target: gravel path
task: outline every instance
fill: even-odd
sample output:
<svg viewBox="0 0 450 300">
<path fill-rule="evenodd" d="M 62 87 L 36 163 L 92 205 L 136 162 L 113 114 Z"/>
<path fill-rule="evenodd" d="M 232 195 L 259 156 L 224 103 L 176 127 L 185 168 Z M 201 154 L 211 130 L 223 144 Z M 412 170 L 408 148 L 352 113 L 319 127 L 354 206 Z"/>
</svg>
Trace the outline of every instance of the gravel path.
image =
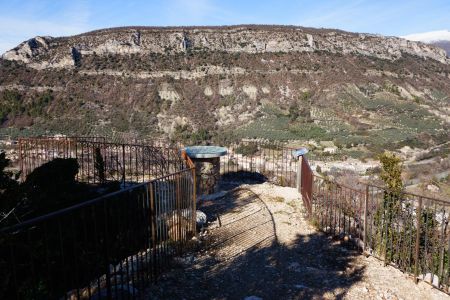
<svg viewBox="0 0 450 300">
<path fill-rule="evenodd" d="M 241 185 L 220 198 L 203 202 L 200 209 L 206 213 L 210 222 L 206 233 L 200 239 L 199 246 L 200 250 L 178 259 L 172 270 L 164 274 L 160 282 L 149 289 L 146 298 L 157 299 L 246 299 L 250 300 L 265 299 L 450 299 L 447 295 L 424 283 L 416 284 L 404 274 L 391 267 L 385 267 L 375 258 L 362 256 L 349 244 L 331 239 L 310 226 L 304 218 L 302 204 L 295 189 L 265 184 Z"/>
</svg>

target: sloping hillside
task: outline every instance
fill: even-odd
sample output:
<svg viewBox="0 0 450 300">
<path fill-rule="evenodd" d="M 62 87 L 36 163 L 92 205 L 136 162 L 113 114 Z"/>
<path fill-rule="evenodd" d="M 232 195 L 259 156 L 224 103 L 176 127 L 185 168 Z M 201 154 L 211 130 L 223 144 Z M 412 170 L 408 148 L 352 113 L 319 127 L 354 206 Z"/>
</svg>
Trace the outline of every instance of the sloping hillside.
<svg viewBox="0 0 450 300">
<path fill-rule="evenodd" d="M 176 138 L 217 139 L 233 136 L 289 140 L 332 140 L 343 145 L 361 144 L 375 151 L 383 147 L 396 148 L 407 144 L 426 148 L 449 139 L 450 105 L 450 60 L 442 49 L 425 44 L 389 37 L 296 27 L 266 26 L 232 26 L 234 27 L 155 28 L 142 27 L 107 29 L 64 38 L 36 37 L 5 53 L 0 61 L 0 119 L 3 133 L 22 134 L 66 133 L 139 136 L 169 135 Z"/>
</svg>

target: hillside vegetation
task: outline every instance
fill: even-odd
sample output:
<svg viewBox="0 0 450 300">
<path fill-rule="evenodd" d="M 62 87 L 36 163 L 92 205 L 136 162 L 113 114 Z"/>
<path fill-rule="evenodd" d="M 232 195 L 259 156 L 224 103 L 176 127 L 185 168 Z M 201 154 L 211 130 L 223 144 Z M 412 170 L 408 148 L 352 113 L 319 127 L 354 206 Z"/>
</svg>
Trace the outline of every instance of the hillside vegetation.
<svg viewBox="0 0 450 300">
<path fill-rule="evenodd" d="M 261 138 L 272 140 L 301 140 L 332 141 L 341 148 L 362 147 L 370 152 L 378 152 L 383 149 L 398 149 L 406 145 L 425 149 L 448 141 L 450 116 L 450 61 L 442 49 L 396 38 L 296 27 L 264 26 L 238 26 L 210 28 L 149 28 L 143 27 L 110 29 L 64 38 L 36 37 L 5 53 L 0 61 L 0 114 L 1 132 L 14 135 L 65 133 L 72 134 L 139 137 L 168 136 L 187 139 L 194 134 L 195 140 L 214 139 L 218 142 L 236 137 Z"/>
</svg>

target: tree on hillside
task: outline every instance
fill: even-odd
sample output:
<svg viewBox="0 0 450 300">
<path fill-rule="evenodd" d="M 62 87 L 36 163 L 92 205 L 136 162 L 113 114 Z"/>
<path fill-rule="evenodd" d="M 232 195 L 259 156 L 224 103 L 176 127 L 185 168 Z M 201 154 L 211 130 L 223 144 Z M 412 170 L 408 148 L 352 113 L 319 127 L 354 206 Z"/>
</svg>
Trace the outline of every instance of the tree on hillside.
<svg viewBox="0 0 450 300">
<path fill-rule="evenodd" d="M 401 175 L 403 168 L 401 164 L 401 160 L 394 154 L 386 152 L 379 156 L 380 163 L 381 161 L 382 168 L 380 176 L 386 185 L 387 188 L 394 193 L 399 194 L 403 189 L 403 185 Z"/>
<path fill-rule="evenodd" d="M 401 198 L 403 190 L 403 183 L 401 177 L 403 167 L 400 159 L 394 154 L 385 151 L 379 158 L 382 167 L 380 177 L 384 182 L 386 187 L 383 194 L 383 200 L 375 215 L 375 220 L 377 231 L 378 247 L 384 252 L 386 256 L 392 256 L 392 243 L 388 243 L 388 241 L 392 241 L 399 237 L 395 237 L 395 232 L 393 225 L 401 213 Z"/>
</svg>

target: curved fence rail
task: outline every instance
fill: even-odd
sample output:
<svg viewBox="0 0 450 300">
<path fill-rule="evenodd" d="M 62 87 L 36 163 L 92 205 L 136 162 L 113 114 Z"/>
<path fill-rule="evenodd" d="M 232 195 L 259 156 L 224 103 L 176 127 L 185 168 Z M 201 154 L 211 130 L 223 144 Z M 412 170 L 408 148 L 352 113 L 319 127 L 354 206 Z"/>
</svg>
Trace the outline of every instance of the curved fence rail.
<svg viewBox="0 0 450 300">
<path fill-rule="evenodd" d="M 19 156 L 22 180 L 36 168 L 45 163 L 56 158 L 73 158 L 77 159 L 79 166 L 78 180 L 90 183 L 102 183 L 102 181 L 143 182 L 178 171 L 186 167 L 186 163 L 180 156 L 179 149 L 168 146 L 159 145 L 109 143 L 100 138 L 69 137 L 71 138 L 24 138 L 19 140 Z"/>
<path fill-rule="evenodd" d="M 187 169 L 92 200 L 0 230 L 0 273 L 2 280 L 0 287 L 0 299 L 68 299 L 133 298 L 161 273 L 173 255 L 181 253 L 187 247 L 187 241 L 196 233 L 195 194 L 195 167 Z"/>
<path fill-rule="evenodd" d="M 287 147 L 281 143 L 267 143 L 256 141 L 241 141 L 228 146 L 228 152 L 226 156 L 221 157 L 220 166 L 220 171 L 222 175 L 228 174 L 237 176 L 242 175 L 252 175 L 259 174 L 264 176 L 266 180 L 282 186 L 296 187 L 297 174 L 298 168 L 298 159 L 292 155 L 294 148 Z"/>
<path fill-rule="evenodd" d="M 450 231 L 448 227 L 450 211 L 450 202 L 404 192 L 398 193 L 373 185 L 360 185 L 361 188 L 348 186 L 313 175 L 312 201 L 311 205 L 312 213 L 310 217 L 313 224 L 326 233 L 341 237 L 345 236 L 356 242 L 360 249 L 407 273 L 414 275 L 415 280 L 423 280 L 442 290 L 448 292 L 450 284 Z"/>
<path fill-rule="evenodd" d="M 173 147 L 159 143 L 151 144 L 136 143 L 132 144 L 108 143 L 104 138 L 76 137 L 52 138 L 28 138 L 19 140 L 19 155 L 23 179 L 36 168 L 49 161 L 59 158 L 75 158 L 79 164 L 78 181 L 102 185 L 108 181 L 122 181 L 121 190 L 92 200 L 81 199 L 79 204 L 28 220 L 0 230 L 0 299 L 64 299 L 136 298 L 161 272 L 168 264 L 171 257 L 182 253 L 186 248 L 190 239 L 196 232 L 195 166 L 186 154 Z"/>
<path fill-rule="evenodd" d="M 195 166 L 186 154 L 175 148 L 158 145 L 107 143 L 103 140 L 76 138 L 60 139 L 22 139 L 19 143 L 23 175 L 46 161 L 59 157 L 72 157 L 77 159 L 80 166 L 79 180 L 91 183 L 100 183 L 105 179 L 126 182 L 146 182 L 100 198 L 2 230 L 0 236 L 0 271 L 6 279 L 0 289 L 2 297 L 36 298 L 42 295 L 49 298 L 88 298 L 100 296 L 111 298 L 135 296 L 150 279 L 154 280 L 172 255 L 183 250 L 189 237 L 195 233 Z M 262 175 L 265 180 L 284 186 L 297 187 L 301 195 L 310 221 L 321 230 L 331 235 L 348 238 L 356 242 L 360 249 L 414 276 L 415 280 L 424 280 L 447 293 L 450 285 L 450 230 L 448 226 L 450 215 L 450 202 L 402 192 L 398 193 L 371 184 L 346 185 L 315 175 L 312 171 L 307 159 L 294 157 L 293 149 L 280 144 L 242 141 L 228 147 L 228 154 L 221 158 L 220 171 L 222 175 Z"/>
</svg>

